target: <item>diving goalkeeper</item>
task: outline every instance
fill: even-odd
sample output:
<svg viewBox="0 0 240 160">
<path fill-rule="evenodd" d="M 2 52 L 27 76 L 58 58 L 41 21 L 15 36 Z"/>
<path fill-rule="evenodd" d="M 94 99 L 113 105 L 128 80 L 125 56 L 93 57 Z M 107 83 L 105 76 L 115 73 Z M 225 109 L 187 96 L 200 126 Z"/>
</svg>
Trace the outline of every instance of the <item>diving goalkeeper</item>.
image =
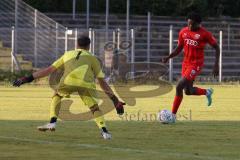
<svg viewBox="0 0 240 160">
<path fill-rule="evenodd" d="M 51 131 L 55 131 L 56 124 L 60 108 L 61 99 L 66 96 L 70 95 L 74 92 L 78 92 L 84 104 L 88 106 L 92 113 L 95 121 L 97 125 L 101 131 L 101 134 L 104 139 L 111 139 L 111 133 L 107 130 L 103 114 L 98 105 L 98 99 L 95 81 L 96 78 L 100 85 L 103 90 L 109 97 L 112 100 L 118 114 L 121 115 L 124 113 L 124 107 L 122 106 L 126 104 L 118 100 L 109 86 L 104 79 L 104 74 L 101 69 L 100 63 L 96 57 L 89 52 L 90 40 L 88 36 L 82 35 L 78 38 L 78 48 L 75 50 L 65 52 L 63 56 L 57 60 L 50 66 L 46 68 L 40 70 L 27 77 L 22 77 L 18 79 L 13 82 L 13 86 L 19 87 L 23 84 L 32 82 L 33 80 L 45 77 L 55 72 L 62 67 L 65 69 L 56 88 L 54 96 L 53 96 L 50 108 L 50 121 L 48 124 L 38 127 L 38 131 L 45 131 L 49 130 Z"/>
</svg>

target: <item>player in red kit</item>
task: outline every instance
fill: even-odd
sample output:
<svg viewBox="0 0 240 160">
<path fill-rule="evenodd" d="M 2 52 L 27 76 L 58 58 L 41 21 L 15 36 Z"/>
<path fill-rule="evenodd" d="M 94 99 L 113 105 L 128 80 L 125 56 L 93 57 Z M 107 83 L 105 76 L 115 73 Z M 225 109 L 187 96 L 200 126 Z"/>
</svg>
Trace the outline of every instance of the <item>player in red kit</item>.
<svg viewBox="0 0 240 160">
<path fill-rule="evenodd" d="M 212 99 L 213 89 L 204 89 L 192 86 L 197 75 L 199 75 L 204 64 L 204 48 L 207 43 L 211 45 L 216 51 L 215 57 L 215 62 L 213 70 L 213 75 L 216 76 L 218 75 L 219 67 L 219 58 L 220 50 L 218 45 L 215 39 L 210 32 L 201 26 L 201 20 L 202 22 L 201 16 L 196 13 L 192 12 L 187 17 L 188 26 L 183 28 L 179 33 L 178 44 L 174 51 L 167 57 L 163 58 L 163 63 L 167 63 L 169 59 L 174 57 L 178 55 L 184 49 L 184 59 L 182 65 L 182 75 L 176 87 L 176 93 L 173 104 L 172 109 L 173 116 L 176 117 L 176 114 L 183 98 L 183 89 L 186 95 L 204 95 L 207 97 L 208 103 L 207 105 L 210 106 L 212 103 Z"/>
</svg>

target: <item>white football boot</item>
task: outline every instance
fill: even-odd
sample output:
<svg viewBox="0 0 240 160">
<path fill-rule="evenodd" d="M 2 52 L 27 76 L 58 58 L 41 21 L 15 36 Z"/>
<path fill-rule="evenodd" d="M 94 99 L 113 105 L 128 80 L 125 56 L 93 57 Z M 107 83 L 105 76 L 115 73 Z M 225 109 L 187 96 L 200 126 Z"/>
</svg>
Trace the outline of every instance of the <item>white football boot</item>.
<svg viewBox="0 0 240 160">
<path fill-rule="evenodd" d="M 113 137 L 112 136 L 108 131 L 101 129 L 101 136 L 104 138 L 102 139 L 109 140 Z"/>
<path fill-rule="evenodd" d="M 56 123 L 50 123 L 46 124 L 42 126 L 38 126 L 37 129 L 40 131 L 44 131 L 44 132 L 48 130 L 51 131 L 55 131 Z"/>
<path fill-rule="evenodd" d="M 112 135 L 111 134 L 106 132 L 102 132 L 101 134 L 104 139 L 106 140 L 110 140 L 112 137 Z"/>
</svg>

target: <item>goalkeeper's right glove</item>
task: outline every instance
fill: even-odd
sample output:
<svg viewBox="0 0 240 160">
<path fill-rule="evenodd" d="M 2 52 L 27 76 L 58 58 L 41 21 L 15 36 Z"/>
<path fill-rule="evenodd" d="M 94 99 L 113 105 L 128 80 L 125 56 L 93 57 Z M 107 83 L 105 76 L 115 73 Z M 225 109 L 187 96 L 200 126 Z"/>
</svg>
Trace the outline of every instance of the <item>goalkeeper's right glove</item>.
<svg viewBox="0 0 240 160">
<path fill-rule="evenodd" d="M 31 76 L 25 77 L 27 76 L 16 79 L 13 83 L 13 86 L 18 87 L 22 85 L 23 84 L 32 82 L 34 79 L 33 75 L 29 75 Z"/>
<path fill-rule="evenodd" d="M 110 97 L 113 102 L 117 112 L 117 114 L 122 115 L 124 114 L 124 107 L 122 106 L 126 105 L 126 103 L 119 101 L 117 97 L 114 95 L 111 97 Z"/>
</svg>

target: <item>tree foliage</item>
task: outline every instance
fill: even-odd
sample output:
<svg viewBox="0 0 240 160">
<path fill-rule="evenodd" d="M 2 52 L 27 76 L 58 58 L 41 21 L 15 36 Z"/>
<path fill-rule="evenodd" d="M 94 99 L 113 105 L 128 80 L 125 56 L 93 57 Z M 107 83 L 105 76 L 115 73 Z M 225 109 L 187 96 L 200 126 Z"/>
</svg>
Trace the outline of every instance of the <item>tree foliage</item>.
<svg viewBox="0 0 240 160">
<path fill-rule="evenodd" d="M 200 12 L 204 16 L 209 17 L 227 16 L 234 17 L 238 17 L 240 14 L 239 9 L 240 11 L 240 1 L 232 0 L 130 0 L 130 10 L 131 14 L 137 14 L 146 15 L 149 10 L 153 15 L 168 16 L 182 16 L 186 15 L 190 11 L 196 11 Z M 72 0 L 23 0 L 32 6 L 43 12 L 57 12 L 72 13 Z M 116 14 L 126 14 L 126 0 L 109 0 L 110 4 L 109 3 L 110 8 L 109 10 L 111 14 L 115 13 Z M 106 0 L 90 0 L 90 13 L 105 13 L 105 8 Z M 77 6 L 77 13 L 86 13 L 86 0 L 76 0 Z"/>
</svg>

